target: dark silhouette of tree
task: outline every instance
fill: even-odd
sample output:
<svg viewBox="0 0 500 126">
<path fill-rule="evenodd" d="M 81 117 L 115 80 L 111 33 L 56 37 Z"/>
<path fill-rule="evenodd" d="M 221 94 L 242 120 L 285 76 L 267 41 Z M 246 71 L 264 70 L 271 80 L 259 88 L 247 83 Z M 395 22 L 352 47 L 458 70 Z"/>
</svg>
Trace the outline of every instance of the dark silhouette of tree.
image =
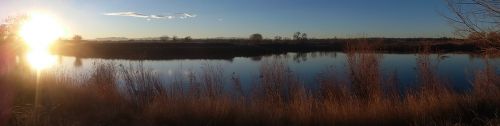
<svg viewBox="0 0 500 126">
<path fill-rule="evenodd" d="M 300 41 L 305 42 L 308 38 L 306 33 L 296 32 L 295 32 L 293 36 L 293 39 L 297 41 Z"/>
<path fill-rule="evenodd" d="M 293 39 L 296 40 L 300 40 L 301 38 L 301 32 L 295 32 L 293 36 Z"/>
<path fill-rule="evenodd" d="M 263 40 L 263 36 L 261 34 L 257 33 L 253 34 L 252 34 L 249 39 L 253 41 L 262 41 Z"/>
<path fill-rule="evenodd" d="M 306 33 L 302 33 L 301 38 L 301 40 L 307 40 L 308 38 Z"/>
<path fill-rule="evenodd" d="M 160 39 L 162 41 L 168 41 L 169 40 L 169 36 L 168 36 L 164 35 L 166 36 L 161 36 Z"/>
<path fill-rule="evenodd" d="M 279 41 L 283 39 L 283 37 L 279 36 L 275 36 L 274 39 L 275 41 Z"/>
<path fill-rule="evenodd" d="M 174 42 L 178 40 L 178 37 L 177 36 L 173 36 L 172 39 Z"/>
<path fill-rule="evenodd" d="M 81 42 L 82 38 L 83 39 L 81 35 L 74 35 L 72 39 L 74 42 Z"/>
<path fill-rule="evenodd" d="M 444 16 L 452 23 L 456 30 L 456 34 L 464 37 L 468 36 L 468 38 L 482 43 L 490 48 L 500 49 L 500 42 L 498 36 L 500 32 L 500 1 L 496 0 L 445 0 L 450 10 L 454 14 L 451 16 Z"/>
<path fill-rule="evenodd" d="M 184 41 L 188 42 L 192 40 L 193 39 L 189 36 L 186 36 L 184 39 Z"/>
</svg>

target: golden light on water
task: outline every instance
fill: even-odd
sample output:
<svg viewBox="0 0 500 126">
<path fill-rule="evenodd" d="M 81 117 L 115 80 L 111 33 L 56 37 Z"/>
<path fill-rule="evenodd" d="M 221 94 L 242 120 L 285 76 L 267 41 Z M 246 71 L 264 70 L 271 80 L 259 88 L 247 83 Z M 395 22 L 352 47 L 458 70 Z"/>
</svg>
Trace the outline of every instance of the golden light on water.
<svg viewBox="0 0 500 126">
<path fill-rule="evenodd" d="M 28 18 L 23 24 L 20 29 L 19 34 L 23 39 L 28 48 L 28 51 L 26 57 L 30 65 L 36 69 L 43 69 L 51 66 L 57 62 L 55 56 L 51 55 L 49 49 L 52 44 L 65 33 L 63 27 L 57 22 L 53 16 L 47 14 L 41 13 L 31 13 Z"/>
<path fill-rule="evenodd" d="M 32 67 L 38 70 L 44 69 L 49 67 L 55 64 L 56 64 L 57 60 L 56 56 L 55 56 L 51 54 L 47 51 L 37 52 L 39 51 L 31 51 L 26 54 L 26 58 L 29 63 L 31 66 Z"/>
</svg>

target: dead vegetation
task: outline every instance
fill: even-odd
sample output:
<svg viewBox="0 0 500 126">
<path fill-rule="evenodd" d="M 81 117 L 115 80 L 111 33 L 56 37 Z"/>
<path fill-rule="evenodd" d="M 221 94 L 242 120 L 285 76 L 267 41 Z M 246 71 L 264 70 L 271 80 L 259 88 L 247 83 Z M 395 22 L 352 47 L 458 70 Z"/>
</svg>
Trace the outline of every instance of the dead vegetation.
<svg viewBox="0 0 500 126">
<path fill-rule="evenodd" d="M 419 54 L 417 59 L 418 87 L 401 91 L 396 75 L 383 76 L 379 69 L 381 55 L 372 51 L 377 48 L 372 45 L 360 44 L 350 46 L 347 50 L 347 73 L 340 73 L 332 69 L 319 76 L 319 90 L 312 90 L 305 87 L 285 62 L 278 60 L 265 60 L 261 66 L 259 78 L 250 91 L 243 91 L 237 73 L 230 79 L 224 78 L 222 66 L 205 64 L 201 73 L 191 72 L 188 76 L 180 77 L 169 82 L 162 82 L 158 74 L 139 65 L 121 65 L 96 63 L 92 72 L 82 76 L 69 76 L 62 71 L 42 72 L 38 86 L 33 79 L 35 75 L 26 76 L 25 72 L 20 71 L 1 77 L 2 91 L 11 91 L 1 97 L 6 99 L 0 105 L 1 113 L 9 113 L 8 116 L 2 115 L 7 125 L 364 125 L 372 124 L 387 125 L 498 125 L 498 114 L 500 107 L 500 77 L 489 64 L 483 70 L 474 72 L 473 89 L 463 93 L 456 92 L 447 86 L 448 84 L 437 74 L 426 50 Z M 338 76 L 342 74 L 347 74 L 347 77 Z"/>
</svg>

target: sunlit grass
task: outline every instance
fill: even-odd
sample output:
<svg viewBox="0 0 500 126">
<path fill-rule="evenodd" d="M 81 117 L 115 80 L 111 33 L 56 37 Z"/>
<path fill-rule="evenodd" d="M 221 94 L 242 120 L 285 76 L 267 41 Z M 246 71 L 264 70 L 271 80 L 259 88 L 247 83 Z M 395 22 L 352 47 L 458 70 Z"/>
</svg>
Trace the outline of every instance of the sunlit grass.
<svg viewBox="0 0 500 126">
<path fill-rule="evenodd" d="M 69 76 L 67 72 L 45 72 L 46 76 L 41 79 L 41 106 L 40 111 L 43 115 L 37 124 L 50 125 L 378 125 L 494 125 L 499 123 L 500 99 L 498 95 L 500 91 L 498 87 L 500 76 L 492 71 L 493 67 L 488 65 L 484 70 L 475 73 L 474 89 L 469 92 L 457 93 L 445 85 L 438 75 L 434 74 L 435 70 L 426 53 L 421 53 L 417 62 L 417 75 L 420 86 L 400 92 L 397 86 L 386 86 L 398 83 L 390 78 L 380 74 L 379 62 L 381 57 L 375 54 L 370 54 L 372 47 L 355 47 L 360 45 L 352 46 L 349 56 L 346 73 L 340 73 L 334 70 L 327 72 L 350 75 L 345 78 L 335 74 L 328 74 L 319 78 L 321 87 L 318 91 L 308 90 L 288 67 L 285 62 L 278 60 L 268 60 L 263 62 L 259 73 L 261 77 L 256 81 L 251 91 L 242 91 L 238 77 L 233 77 L 234 91 L 225 86 L 222 66 L 206 64 L 200 73 L 190 73 L 187 78 L 174 79 L 170 82 L 160 81 L 160 75 L 139 65 L 135 66 L 96 63 L 90 73 L 82 76 Z M 11 125 L 31 125 L 30 98 L 34 95 L 24 88 L 17 88 L 16 99 L 13 116 L 10 120 Z M 31 85 L 31 82 L 14 77 L 12 85 Z M 387 91 L 396 91 L 392 93 Z"/>
</svg>

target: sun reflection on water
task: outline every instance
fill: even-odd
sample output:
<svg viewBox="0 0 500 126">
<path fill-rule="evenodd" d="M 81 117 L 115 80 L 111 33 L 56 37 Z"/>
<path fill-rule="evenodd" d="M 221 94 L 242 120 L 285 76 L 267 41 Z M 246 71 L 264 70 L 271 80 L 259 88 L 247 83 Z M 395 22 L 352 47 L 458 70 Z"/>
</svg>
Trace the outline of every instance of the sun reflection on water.
<svg viewBox="0 0 500 126">
<path fill-rule="evenodd" d="M 19 34 L 23 39 L 27 47 L 26 59 L 31 67 L 37 70 L 40 70 L 48 68 L 55 64 L 57 60 L 56 56 L 50 54 L 50 48 L 55 42 L 55 41 L 65 33 L 64 29 L 56 19 L 55 17 L 45 13 L 35 12 L 30 14 L 28 19 L 24 22 L 20 30 Z"/>
<path fill-rule="evenodd" d="M 31 67 L 37 70 L 47 69 L 55 64 L 56 64 L 57 60 L 56 56 L 53 55 L 48 52 L 49 51 L 43 50 L 30 50 L 26 55 L 26 59 Z"/>
</svg>

